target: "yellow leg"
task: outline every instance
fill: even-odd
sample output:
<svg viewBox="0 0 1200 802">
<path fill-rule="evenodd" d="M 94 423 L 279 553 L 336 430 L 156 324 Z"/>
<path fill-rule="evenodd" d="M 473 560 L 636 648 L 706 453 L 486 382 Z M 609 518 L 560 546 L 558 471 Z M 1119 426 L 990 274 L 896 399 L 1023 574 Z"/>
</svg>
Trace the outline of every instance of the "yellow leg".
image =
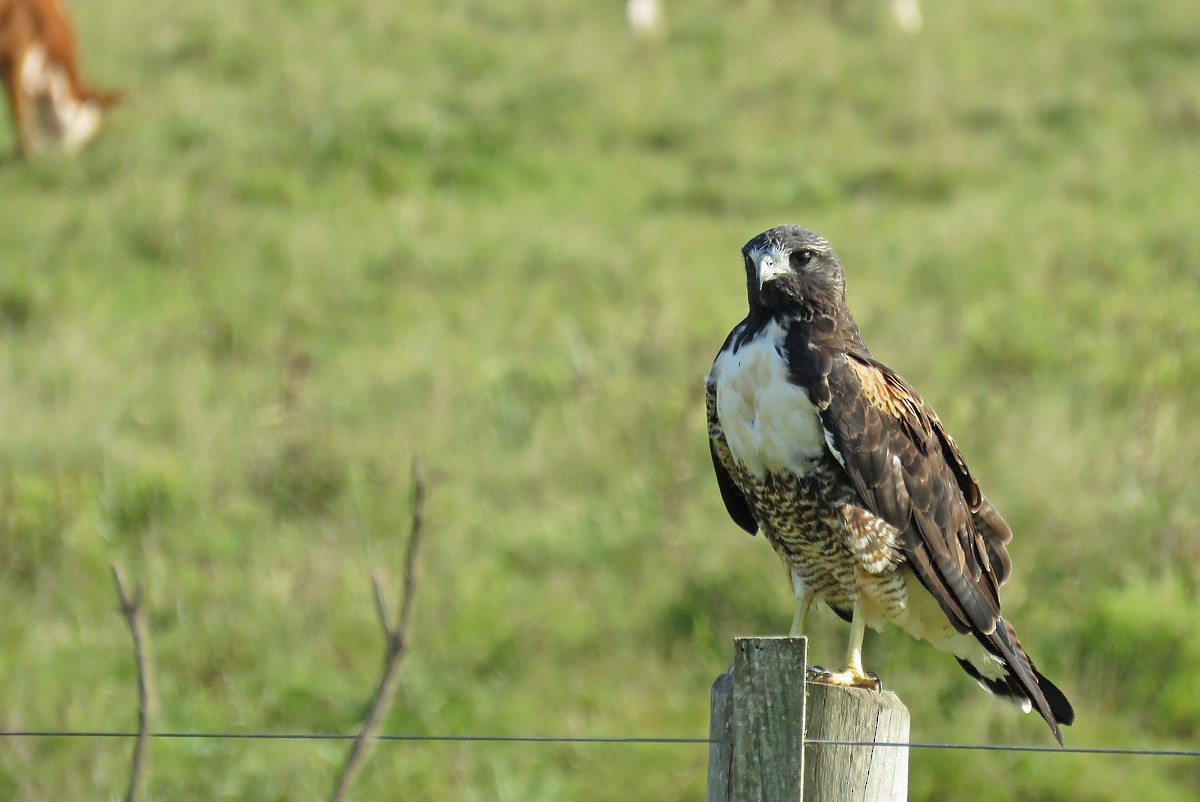
<svg viewBox="0 0 1200 802">
<path fill-rule="evenodd" d="M 789 634 L 793 637 L 803 636 L 807 630 L 808 617 L 814 602 L 814 597 L 805 587 L 799 579 L 793 575 L 793 586 L 797 601 L 795 613 L 791 629 Z"/>
<path fill-rule="evenodd" d="M 862 646 L 865 634 L 865 624 L 859 604 L 854 602 L 845 666 L 842 671 L 834 673 L 815 667 L 810 670 L 810 681 L 843 686 L 862 687 L 880 690 L 882 686 L 879 680 L 875 675 L 864 672 L 861 659 Z"/>
<path fill-rule="evenodd" d="M 845 666 L 844 670 L 857 677 L 865 676 L 862 667 L 861 656 L 863 643 L 865 635 L 865 624 L 857 601 L 853 609 Z"/>
</svg>

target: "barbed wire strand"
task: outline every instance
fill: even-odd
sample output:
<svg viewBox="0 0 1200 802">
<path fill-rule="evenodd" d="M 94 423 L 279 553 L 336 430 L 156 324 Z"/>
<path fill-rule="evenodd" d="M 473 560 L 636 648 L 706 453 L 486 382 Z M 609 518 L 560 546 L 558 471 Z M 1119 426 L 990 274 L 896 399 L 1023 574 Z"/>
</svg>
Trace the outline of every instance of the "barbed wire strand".
<svg viewBox="0 0 1200 802">
<path fill-rule="evenodd" d="M 1058 754 L 1088 754 L 1183 757 L 1200 758 L 1200 750 L 1178 749 L 1145 749 L 1110 747 L 1068 747 L 1001 744 L 970 744 L 927 742 L 875 742 L 815 739 L 804 741 L 807 746 L 870 746 L 874 747 L 946 750 L 1022 752 Z M 570 743 L 625 744 L 714 744 L 722 741 L 696 737 L 577 736 L 439 735 L 382 734 L 377 736 L 379 741 L 405 742 Z M 340 733 L 154 732 L 150 737 L 168 739 L 286 740 L 329 741 L 353 740 L 356 735 Z M 0 730 L 0 737 L 43 738 L 137 738 L 139 733 L 130 731 Z"/>
</svg>

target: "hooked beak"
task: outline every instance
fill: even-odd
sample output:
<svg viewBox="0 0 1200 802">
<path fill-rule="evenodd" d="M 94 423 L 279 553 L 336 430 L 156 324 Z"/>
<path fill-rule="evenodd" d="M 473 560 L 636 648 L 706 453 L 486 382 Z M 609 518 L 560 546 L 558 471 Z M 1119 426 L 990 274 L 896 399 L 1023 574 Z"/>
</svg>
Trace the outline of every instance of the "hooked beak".
<svg viewBox="0 0 1200 802">
<path fill-rule="evenodd" d="M 786 256 L 772 249 L 772 250 L 761 251 L 752 255 L 754 263 L 758 287 L 761 289 L 765 283 L 779 276 L 790 272 Z"/>
</svg>

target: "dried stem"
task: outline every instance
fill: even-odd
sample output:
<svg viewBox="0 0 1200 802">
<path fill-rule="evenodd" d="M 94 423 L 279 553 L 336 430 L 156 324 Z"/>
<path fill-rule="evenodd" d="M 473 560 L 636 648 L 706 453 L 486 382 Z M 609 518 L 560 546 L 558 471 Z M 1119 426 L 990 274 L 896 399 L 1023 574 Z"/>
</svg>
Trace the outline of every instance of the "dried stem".
<svg viewBox="0 0 1200 802">
<path fill-rule="evenodd" d="M 377 615 L 381 628 L 385 633 L 389 633 L 393 631 L 385 593 L 379 576 L 377 574 L 372 576 L 372 585 Z"/>
<path fill-rule="evenodd" d="M 138 734 L 131 762 L 130 779 L 126 797 L 126 802 L 138 802 L 149 761 L 149 744 L 152 736 L 157 709 L 152 666 L 149 655 L 147 626 L 141 611 L 142 595 L 140 585 L 130 596 L 121 569 L 113 562 L 111 568 L 120 602 L 119 609 L 127 623 L 132 637 L 138 681 Z"/>
<path fill-rule="evenodd" d="M 404 587 L 398 622 L 392 625 L 387 602 L 381 581 L 377 575 L 372 577 L 376 611 L 385 640 L 385 659 L 384 668 L 369 707 L 367 716 L 349 752 L 331 797 L 331 802 L 343 802 L 361 768 L 393 701 L 400 666 L 407 652 L 407 631 L 412 611 L 416 585 L 416 556 L 423 528 L 425 490 L 419 462 L 413 461 L 413 507 L 405 561 Z"/>
<path fill-rule="evenodd" d="M 415 459 L 412 466 L 413 504 L 409 540 L 406 553 L 405 566 L 405 585 L 397 631 L 402 634 L 407 631 L 415 596 L 415 564 L 417 549 L 423 530 L 423 511 L 425 496 L 425 488 L 419 461 Z"/>
</svg>

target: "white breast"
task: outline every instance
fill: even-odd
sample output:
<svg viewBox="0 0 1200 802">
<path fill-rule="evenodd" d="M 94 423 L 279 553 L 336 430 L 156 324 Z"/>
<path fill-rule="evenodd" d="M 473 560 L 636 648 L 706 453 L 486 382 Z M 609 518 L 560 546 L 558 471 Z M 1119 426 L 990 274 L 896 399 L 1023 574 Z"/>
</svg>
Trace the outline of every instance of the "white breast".
<svg viewBox="0 0 1200 802">
<path fill-rule="evenodd" d="M 784 353 L 785 330 L 776 322 L 771 322 L 758 336 L 738 349 L 723 352 L 714 363 L 710 379 L 715 381 L 716 407 L 718 418 L 732 455 L 748 471 L 757 477 L 787 469 L 795 473 L 805 473 L 810 460 L 821 455 L 826 446 L 824 430 L 816 408 L 810 401 L 805 391 L 788 381 L 788 368 Z"/>
</svg>

